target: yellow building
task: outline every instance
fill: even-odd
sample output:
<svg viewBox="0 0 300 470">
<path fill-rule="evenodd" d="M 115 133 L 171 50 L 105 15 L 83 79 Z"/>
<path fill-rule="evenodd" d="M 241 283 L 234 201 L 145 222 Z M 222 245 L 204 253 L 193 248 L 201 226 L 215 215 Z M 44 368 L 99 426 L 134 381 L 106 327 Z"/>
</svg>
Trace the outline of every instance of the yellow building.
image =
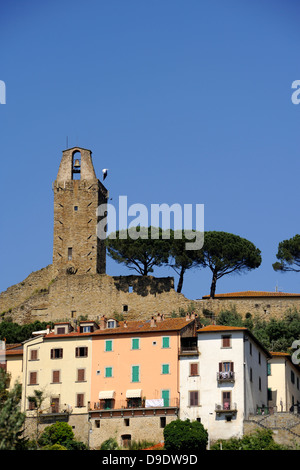
<svg viewBox="0 0 300 470">
<path fill-rule="evenodd" d="M 271 352 L 272 357 L 268 363 L 268 406 L 274 409 L 274 411 L 280 412 L 297 411 L 295 405 L 300 404 L 300 367 L 292 362 L 291 356 L 289 354 L 280 352 Z"/>
</svg>

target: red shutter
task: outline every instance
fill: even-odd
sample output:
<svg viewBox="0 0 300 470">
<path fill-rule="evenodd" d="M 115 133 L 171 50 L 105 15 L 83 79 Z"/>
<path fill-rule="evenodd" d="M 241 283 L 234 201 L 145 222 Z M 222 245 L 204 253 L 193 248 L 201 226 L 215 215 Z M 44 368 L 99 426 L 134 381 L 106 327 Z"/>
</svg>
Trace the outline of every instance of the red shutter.
<svg viewBox="0 0 300 470">
<path fill-rule="evenodd" d="M 37 384 L 37 372 L 30 372 L 30 376 L 29 383 L 31 385 Z"/>
<path fill-rule="evenodd" d="M 57 383 L 60 382 L 60 371 L 53 371 L 53 383 Z"/>
<path fill-rule="evenodd" d="M 234 364 L 232 361 L 230 364 L 230 371 L 233 372 L 234 370 Z"/>
<path fill-rule="evenodd" d="M 85 369 L 78 369 L 78 375 L 77 380 L 80 381 L 84 381 L 85 379 Z"/>
</svg>

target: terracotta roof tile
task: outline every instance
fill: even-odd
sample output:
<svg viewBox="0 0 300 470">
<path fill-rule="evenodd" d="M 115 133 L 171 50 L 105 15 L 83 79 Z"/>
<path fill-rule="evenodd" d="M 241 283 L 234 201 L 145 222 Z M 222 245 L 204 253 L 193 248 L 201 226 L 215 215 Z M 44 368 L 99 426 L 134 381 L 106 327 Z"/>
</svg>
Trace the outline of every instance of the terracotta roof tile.
<svg viewBox="0 0 300 470">
<path fill-rule="evenodd" d="M 215 298 L 234 298 L 253 297 L 299 297 L 300 299 L 300 293 L 290 293 L 278 292 L 256 291 L 243 291 L 239 292 L 225 293 L 215 295 Z M 208 295 L 206 295 L 202 297 L 202 299 L 207 299 L 211 297 Z"/>
</svg>

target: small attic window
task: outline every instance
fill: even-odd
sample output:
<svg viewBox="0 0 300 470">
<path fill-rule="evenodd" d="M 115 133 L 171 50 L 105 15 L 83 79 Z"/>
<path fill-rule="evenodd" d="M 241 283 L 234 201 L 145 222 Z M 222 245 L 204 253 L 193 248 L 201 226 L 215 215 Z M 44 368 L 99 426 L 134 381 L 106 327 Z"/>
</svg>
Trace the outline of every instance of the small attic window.
<svg viewBox="0 0 300 470">
<path fill-rule="evenodd" d="M 74 206 L 74 211 L 77 212 L 78 210 L 78 206 Z"/>
</svg>

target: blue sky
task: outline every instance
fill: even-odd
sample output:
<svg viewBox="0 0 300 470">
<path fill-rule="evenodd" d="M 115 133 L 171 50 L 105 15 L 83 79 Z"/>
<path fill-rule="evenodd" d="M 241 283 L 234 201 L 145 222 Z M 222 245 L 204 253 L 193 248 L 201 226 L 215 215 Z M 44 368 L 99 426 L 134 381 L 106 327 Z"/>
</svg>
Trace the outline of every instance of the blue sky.
<svg viewBox="0 0 300 470">
<path fill-rule="evenodd" d="M 300 273 L 275 273 L 271 264 L 276 261 L 278 243 L 299 233 L 299 185 L 300 107 L 291 102 L 292 82 L 300 79 L 299 56 L 300 32 L 298 23 L 300 3 L 292 0 L 133 0 L 41 1 L 3 0 L 0 9 L 0 32 L 1 46 L 0 79 L 6 83 L 6 105 L 0 105 L 1 201 L 0 261 L 0 291 L 24 279 L 28 274 L 52 263 L 53 227 L 53 202 L 52 183 L 55 179 L 63 150 L 67 147 L 81 146 L 92 150 L 95 169 L 100 179 L 102 167 L 111 169 L 106 184 L 115 203 L 120 195 L 126 195 L 130 204 L 205 204 L 205 230 L 221 230 L 237 234 L 250 240 L 262 251 L 262 266 L 248 274 L 225 276 L 217 284 L 217 293 L 247 290 L 257 290 L 299 292 Z M 208 270 L 193 269 L 185 275 L 183 294 L 194 300 L 209 293 L 211 274 Z M 129 270 L 108 260 L 107 273 L 111 275 L 130 274 Z M 172 269 L 160 268 L 153 273 L 158 276 L 174 276 Z"/>
</svg>

